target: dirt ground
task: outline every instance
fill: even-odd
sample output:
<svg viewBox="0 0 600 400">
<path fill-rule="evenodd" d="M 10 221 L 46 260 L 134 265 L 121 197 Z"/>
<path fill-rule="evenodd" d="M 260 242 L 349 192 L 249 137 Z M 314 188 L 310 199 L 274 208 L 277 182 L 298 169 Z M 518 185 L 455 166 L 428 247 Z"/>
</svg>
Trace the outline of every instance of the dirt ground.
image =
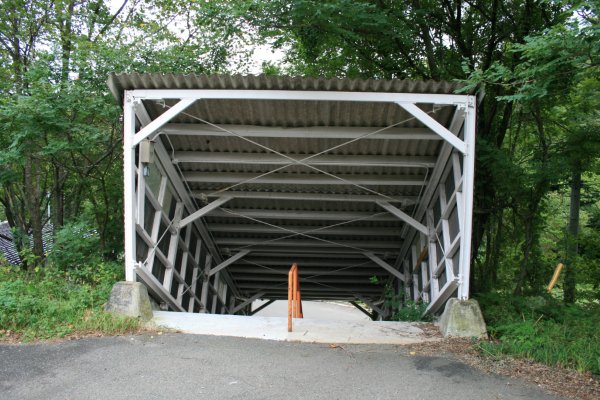
<svg viewBox="0 0 600 400">
<path fill-rule="evenodd" d="M 459 338 L 442 339 L 438 328 L 432 324 L 422 326 L 431 337 L 439 337 L 442 341 L 420 343 L 405 346 L 416 355 L 428 355 L 437 356 L 445 354 L 452 356 L 475 368 L 486 372 L 520 379 L 558 395 L 576 399 L 589 400 L 600 400 L 600 381 L 594 378 L 591 373 L 582 373 L 564 368 L 552 367 L 528 359 L 516 359 L 508 356 L 500 358 L 493 355 L 483 355 L 475 349 L 472 340 Z"/>
</svg>

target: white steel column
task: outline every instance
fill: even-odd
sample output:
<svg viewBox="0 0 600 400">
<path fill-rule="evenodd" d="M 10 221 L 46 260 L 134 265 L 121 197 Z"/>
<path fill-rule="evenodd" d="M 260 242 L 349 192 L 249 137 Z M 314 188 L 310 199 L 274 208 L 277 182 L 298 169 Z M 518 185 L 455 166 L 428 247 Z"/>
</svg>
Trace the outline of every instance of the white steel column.
<svg viewBox="0 0 600 400">
<path fill-rule="evenodd" d="M 206 254 L 205 264 L 203 272 L 203 281 L 201 295 L 201 301 L 203 308 L 200 312 L 203 313 L 208 313 L 207 306 L 209 286 L 209 275 L 212 263 L 212 257 L 210 253 Z"/>
<path fill-rule="evenodd" d="M 214 279 L 214 291 L 212 303 L 211 308 L 211 312 L 212 314 L 216 314 L 218 306 L 219 298 L 219 292 L 221 289 L 220 272 L 217 272 Z"/>
<path fill-rule="evenodd" d="M 124 221 L 125 275 L 126 281 L 132 282 L 135 281 L 136 247 L 136 235 L 135 226 L 136 220 L 134 204 L 136 199 L 135 190 L 135 172 L 136 174 L 133 140 L 135 133 L 135 115 L 133 107 L 133 98 L 126 90 L 124 98 L 124 130 L 123 134 L 124 140 Z"/>
<path fill-rule="evenodd" d="M 463 157 L 463 182 L 462 186 L 464 211 L 464 221 L 461 234 L 461 247 L 459 273 L 459 278 L 460 282 L 458 292 L 458 298 L 464 300 L 468 299 L 469 295 L 470 273 L 470 265 L 473 205 L 475 162 L 475 145 L 476 115 L 475 96 L 469 96 L 467 100 L 466 115 L 464 127 L 464 139 L 466 146 L 466 151 Z"/>
</svg>

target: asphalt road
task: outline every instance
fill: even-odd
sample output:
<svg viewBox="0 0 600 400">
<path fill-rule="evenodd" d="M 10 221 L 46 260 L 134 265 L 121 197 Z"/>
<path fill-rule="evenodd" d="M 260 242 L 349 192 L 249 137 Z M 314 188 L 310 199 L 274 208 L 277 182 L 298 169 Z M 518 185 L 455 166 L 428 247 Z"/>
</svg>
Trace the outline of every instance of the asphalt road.
<svg viewBox="0 0 600 400">
<path fill-rule="evenodd" d="M 23 399 L 242 399 L 461 399 L 555 399 L 535 387 L 506 378 L 484 374 L 452 359 L 432 357 L 412 356 L 403 347 L 375 345 L 351 345 L 335 348 L 325 344 L 305 344 L 210 336 L 176 334 L 144 335 L 108 338 L 95 338 L 48 344 L 22 345 L 0 345 L 0 400 Z"/>
</svg>

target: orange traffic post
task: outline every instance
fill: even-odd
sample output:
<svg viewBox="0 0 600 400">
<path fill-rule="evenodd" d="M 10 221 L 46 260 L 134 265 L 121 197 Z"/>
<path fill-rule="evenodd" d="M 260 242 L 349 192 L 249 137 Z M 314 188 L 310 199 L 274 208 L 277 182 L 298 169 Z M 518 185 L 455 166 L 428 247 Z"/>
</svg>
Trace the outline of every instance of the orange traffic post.
<svg viewBox="0 0 600 400">
<path fill-rule="evenodd" d="M 303 318 L 302 304 L 301 299 L 301 293 L 298 287 L 298 303 L 299 311 L 298 318 Z"/>
<path fill-rule="evenodd" d="M 294 264 L 290 270 L 288 277 L 288 332 L 292 332 L 292 328 L 293 298 L 293 272 L 295 264 Z"/>
<path fill-rule="evenodd" d="M 288 332 L 292 332 L 293 318 L 303 318 L 301 299 L 300 289 L 299 284 L 299 277 L 298 268 L 296 263 L 294 263 L 291 268 L 288 275 Z"/>
<path fill-rule="evenodd" d="M 298 271 L 297 266 L 294 270 L 294 291 L 293 295 L 294 307 L 294 318 L 298 318 L 299 314 L 298 301 Z"/>
</svg>

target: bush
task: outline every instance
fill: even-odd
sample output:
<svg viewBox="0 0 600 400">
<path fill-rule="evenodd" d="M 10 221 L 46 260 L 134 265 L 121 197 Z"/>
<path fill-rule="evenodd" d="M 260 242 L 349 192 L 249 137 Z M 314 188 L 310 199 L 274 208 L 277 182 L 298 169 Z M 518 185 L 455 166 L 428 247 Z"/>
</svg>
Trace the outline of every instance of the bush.
<svg viewBox="0 0 600 400">
<path fill-rule="evenodd" d="M 124 278 L 123 266 L 116 262 L 105 262 L 100 253 L 100 241 L 98 233 L 83 221 L 66 224 L 56 232 L 53 246 L 48 255 L 47 261 L 46 276 L 50 277 L 57 274 L 63 279 L 76 284 L 85 284 L 94 286 L 113 283 Z"/>
<path fill-rule="evenodd" d="M 79 221 L 66 224 L 55 233 L 53 246 L 48 255 L 48 263 L 52 266 L 62 271 L 69 271 L 76 275 L 80 275 L 83 280 L 89 269 L 101 263 L 102 259 L 99 249 L 100 245 L 100 239 L 98 233 L 84 222 Z"/>
<path fill-rule="evenodd" d="M 600 325 L 600 305 L 593 303 L 582 305 L 567 305 L 550 297 L 515 297 L 508 294 L 492 293 L 478 298 L 488 325 L 489 332 L 496 342 L 480 343 L 481 348 L 492 354 L 507 354 L 525 357 L 547 364 L 576 369 L 580 371 L 590 371 L 596 375 L 600 374 L 600 333 L 597 329 Z"/>
<path fill-rule="evenodd" d="M 405 301 L 403 295 L 396 294 L 390 282 L 385 284 L 384 293 L 385 299 L 384 304 L 393 310 L 390 320 L 395 321 L 420 322 L 430 322 L 432 319 L 431 315 L 424 315 L 428 305 L 429 304 L 421 301 L 416 302 L 412 300 Z M 370 278 L 370 283 L 377 284 L 381 283 L 377 277 L 375 276 Z"/>
<path fill-rule="evenodd" d="M 404 305 L 398 304 L 397 308 L 392 317 L 392 320 L 397 321 L 431 321 L 431 315 L 422 316 L 427 308 L 428 304 L 423 302 L 407 301 Z"/>
</svg>

